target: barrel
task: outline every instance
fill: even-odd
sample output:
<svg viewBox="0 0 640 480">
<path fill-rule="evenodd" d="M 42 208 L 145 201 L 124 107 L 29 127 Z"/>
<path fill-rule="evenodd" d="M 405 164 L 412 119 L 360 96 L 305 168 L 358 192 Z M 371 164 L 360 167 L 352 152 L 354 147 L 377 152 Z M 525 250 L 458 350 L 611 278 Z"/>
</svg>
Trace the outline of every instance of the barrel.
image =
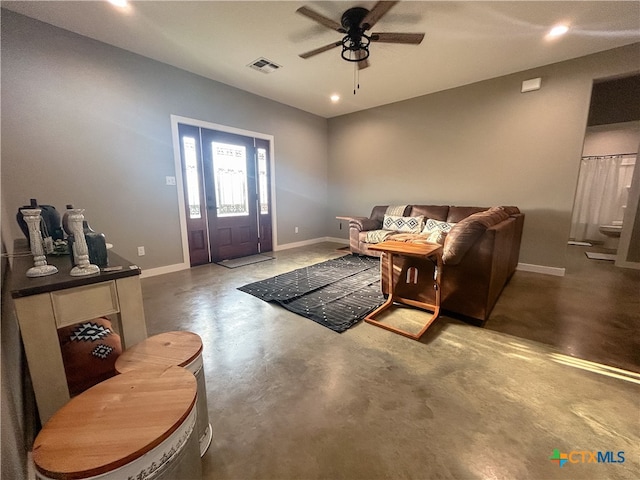
<svg viewBox="0 0 640 480">
<path fill-rule="evenodd" d="M 72 399 L 52 416 L 39 433 L 34 441 L 32 453 L 37 478 L 45 480 L 54 479 L 87 479 L 116 480 L 152 477 L 159 480 L 200 479 L 202 475 L 198 441 L 195 428 L 197 414 L 196 409 L 197 383 L 193 375 L 183 367 L 171 366 L 134 371 L 113 377 L 85 391 Z"/>
<path fill-rule="evenodd" d="M 192 332 L 184 331 L 171 331 L 152 336 L 125 350 L 118 358 L 115 363 L 116 372 L 123 373 L 144 368 L 174 365 L 184 367 L 194 375 L 197 381 L 198 388 L 197 411 L 197 423 L 196 428 L 200 449 L 200 455 L 203 456 L 207 450 L 212 440 L 212 429 L 209 421 L 206 386 L 202 356 L 203 344 L 200 336 Z"/>
</svg>

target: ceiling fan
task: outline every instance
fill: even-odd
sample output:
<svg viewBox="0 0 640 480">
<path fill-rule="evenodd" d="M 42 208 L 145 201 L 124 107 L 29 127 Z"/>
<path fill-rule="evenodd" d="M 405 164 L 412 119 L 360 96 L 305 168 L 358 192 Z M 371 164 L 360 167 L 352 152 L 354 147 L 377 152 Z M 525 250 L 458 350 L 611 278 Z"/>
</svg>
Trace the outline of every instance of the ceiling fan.
<svg viewBox="0 0 640 480">
<path fill-rule="evenodd" d="M 305 6 L 298 8 L 297 12 L 317 22 L 326 27 L 344 34 L 343 39 L 298 55 L 305 59 L 337 47 L 342 46 L 341 58 L 350 62 L 357 62 L 358 69 L 369 67 L 369 46 L 371 42 L 407 44 L 420 44 L 424 37 L 425 33 L 366 33 L 399 1 L 378 1 L 371 10 L 361 7 L 352 7 L 344 12 L 339 23 Z"/>
</svg>

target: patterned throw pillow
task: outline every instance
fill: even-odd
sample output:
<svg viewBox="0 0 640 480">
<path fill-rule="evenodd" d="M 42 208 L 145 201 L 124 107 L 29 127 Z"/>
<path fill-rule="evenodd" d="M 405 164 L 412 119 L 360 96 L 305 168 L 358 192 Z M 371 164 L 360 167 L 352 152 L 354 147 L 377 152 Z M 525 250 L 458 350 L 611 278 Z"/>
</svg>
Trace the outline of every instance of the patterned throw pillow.
<svg viewBox="0 0 640 480">
<path fill-rule="evenodd" d="M 425 222 L 424 228 L 421 233 L 425 234 L 429 234 L 443 232 L 448 233 L 455 224 L 456 223 L 451 223 L 428 218 Z"/>
<path fill-rule="evenodd" d="M 423 229 L 424 216 L 408 217 L 385 215 L 383 223 L 383 229 L 409 233 L 418 233 Z"/>
<path fill-rule="evenodd" d="M 435 231 L 431 233 L 430 233 L 428 237 L 427 238 L 427 242 L 432 243 L 436 243 L 442 245 L 444 245 L 445 239 L 448 232 L 444 231 Z"/>
</svg>

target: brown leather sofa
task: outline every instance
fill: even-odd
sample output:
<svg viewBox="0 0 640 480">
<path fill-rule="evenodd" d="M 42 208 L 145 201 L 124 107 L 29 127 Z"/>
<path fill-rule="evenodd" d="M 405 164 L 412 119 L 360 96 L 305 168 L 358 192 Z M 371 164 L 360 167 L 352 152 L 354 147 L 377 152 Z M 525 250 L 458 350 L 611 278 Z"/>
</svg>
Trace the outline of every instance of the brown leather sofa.
<svg viewBox="0 0 640 480">
<path fill-rule="evenodd" d="M 441 205 L 407 205 L 402 216 L 437 220 L 455 224 L 443 239 L 443 269 L 441 273 L 441 309 L 483 322 L 488 318 L 501 292 L 515 271 L 518 261 L 524 220 L 524 216 L 517 207 L 465 207 Z M 367 241 L 367 232 L 381 229 L 388 206 L 375 206 L 369 217 L 354 217 L 349 221 L 350 249 L 353 254 L 373 256 L 380 256 L 380 252 L 370 250 Z M 418 233 L 393 233 L 385 239 L 415 242 L 425 242 L 427 237 Z M 407 262 L 397 255 L 394 267 L 394 282 L 406 277 Z M 434 290 L 412 292 L 421 302 L 434 303 Z M 433 263 L 425 259 L 421 268 L 422 274 L 433 275 Z M 382 284 L 383 293 L 388 293 L 388 279 L 385 274 Z M 382 271 L 387 272 L 386 255 L 382 259 Z"/>
</svg>

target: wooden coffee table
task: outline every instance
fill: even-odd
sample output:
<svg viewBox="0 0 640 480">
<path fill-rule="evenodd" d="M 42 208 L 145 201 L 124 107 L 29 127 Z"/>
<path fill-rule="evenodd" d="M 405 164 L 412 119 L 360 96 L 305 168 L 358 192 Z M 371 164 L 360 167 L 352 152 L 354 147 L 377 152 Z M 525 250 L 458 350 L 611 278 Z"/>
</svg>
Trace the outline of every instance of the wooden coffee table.
<svg viewBox="0 0 640 480">
<path fill-rule="evenodd" d="M 442 246 L 430 243 L 410 243 L 395 241 L 386 241 L 378 244 L 369 246 L 370 249 L 380 251 L 389 256 L 387 272 L 389 280 L 389 295 L 385 303 L 366 317 L 366 322 L 418 341 L 432 323 L 438 318 L 440 307 L 440 282 L 442 267 Z M 395 302 L 419 308 L 431 312 L 431 315 L 418 333 L 412 333 L 383 323 L 375 319 L 380 313 L 392 307 Z M 420 288 L 435 288 L 435 302 L 432 304 L 410 298 L 401 297 L 395 293 L 397 283 L 393 281 L 394 257 L 396 255 L 405 257 L 409 260 L 406 278 L 399 278 L 398 282 L 413 282 Z M 416 259 L 422 261 L 428 259 L 435 263 L 435 269 L 433 277 L 421 274 L 418 261 L 414 266 L 411 261 Z M 381 270 L 381 277 L 385 274 Z"/>
</svg>

